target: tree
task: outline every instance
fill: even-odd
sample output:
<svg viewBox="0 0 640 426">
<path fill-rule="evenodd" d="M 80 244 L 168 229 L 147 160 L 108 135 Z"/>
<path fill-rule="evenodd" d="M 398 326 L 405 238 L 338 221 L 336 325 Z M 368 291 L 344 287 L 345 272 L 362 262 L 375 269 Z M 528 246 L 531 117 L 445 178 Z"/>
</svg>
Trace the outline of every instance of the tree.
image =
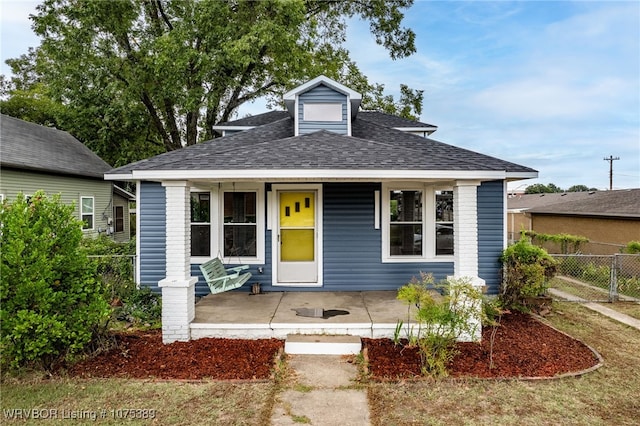
<svg viewBox="0 0 640 426">
<path fill-rule="evenodd" d="M 589 188 L 585 185 L 572 185 L 569 189 L 565 190 L 559 187 L 552 183 L 547 184 L 549 185 L 540 184 L 536 184 L 527 186 L 525 190 L 525 194 L 551 193 L 573 192 L 596 191 L 598 190 L 595 188 Z"/>
<path fill-rule="evenodd" d="M 0 267 L 0 348 L 2 352 L 2 363 L 17 367 L 36 363 L 48 370 L 67 355 L 80 352 L 105 325 L 110 312 L 100 283 L 96 278 L 95 268 L 89 263 L 85 253 L 79 248 L 82 237 L 81 222 L 73 215 L 73 206 L 61 204 L 59 195 L 49 198 L 41 190 L 28 199 L 20 193 L 11 204 L 5 200 L 0 209 L 2 257 Z"/>
<path fill-rule="evenodd" d="M 565 192 L 563 190 L 552 183 L 547 184 L 549 185 L 540 184 L 536 184 L 528 186 L 525 190 L 525 194 L 549 193 L 556 193 Z"/>
<path fill-rule="evenodd" d="M 136 134 L 135 146 L 142 140 L 146 143 L 145 150 L 171 150 L 215 137 L 214 126 L 231 118 L 241 104 L 265 97 L 270 98 L 270 105 L 279 102 L 282 93 L 299 83 L 321 74 L 345 83 L 356 79 L 366 90 L 372 105 L 393 104 L 396 112 L 409 116 L 419 115 L 422 101 L 422 92 L 403 87 L 399 103 L 382 95 L 383 86 L 369 84 L 351 60 L 343 45 L 346 35 L 346 18 L 355 17 L 367 20 L 377 43 L 385 47 L 393 59 L 411 55 L 415 50 L 413 31 L 402 27 L 403 10 L 410 6 L 413 0 L 330 1 L 312 0 L 219 1 L 145 0 L 98 1 L 45 0 L 34 18 L 34 30 L 43 40 L 37 59 L 37 68 L 55 100 L 64 103 L 73 111 L 67 124 L 78 129 L 73 135 L 84 141 L 90 140 L 92 133 L 103 134 L 98 154 L 104 157 L 105 147 L 126 134 Z M 112 137 L 104 137 L 114 128 L 123 130 Z M 110 121 L 110 126 L 99 125 Z"/>
<path fill-rule="evenodd" d="M 585 185 L 573 185 L 567 189 L 567 192 L 580 192 L 597 191 L 597 189 L 595 188 L 590 188 Z"/>
</svg>

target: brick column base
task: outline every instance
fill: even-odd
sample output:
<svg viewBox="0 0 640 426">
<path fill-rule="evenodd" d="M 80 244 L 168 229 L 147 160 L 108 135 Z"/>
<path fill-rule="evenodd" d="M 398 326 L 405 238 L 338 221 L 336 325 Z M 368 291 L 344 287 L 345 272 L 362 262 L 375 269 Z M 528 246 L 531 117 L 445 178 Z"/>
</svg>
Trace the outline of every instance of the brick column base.
<svg viewBox="0 0 640 426">
<path fill-rule="evenodd" d="M 197 277 L 192 277 L 187 280 L 180 280 L 164 279 L 159 282 L 159 286 L 162 290 L 162 325 L 163 343 L 167 344 L 176 341 L 190 341 L 190 324 L 193 320 L 195 316 L 195 285 L 197 281 Z"/>
</svg>

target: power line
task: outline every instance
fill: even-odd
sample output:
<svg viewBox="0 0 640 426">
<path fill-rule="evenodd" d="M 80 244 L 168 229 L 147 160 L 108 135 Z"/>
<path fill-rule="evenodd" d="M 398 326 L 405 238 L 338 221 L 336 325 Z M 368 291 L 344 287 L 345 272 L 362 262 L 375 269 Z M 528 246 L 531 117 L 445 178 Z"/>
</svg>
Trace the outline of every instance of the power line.
<svg viewBox="0 0 640 426">
<path fill-rule="evenodd" d="M 620 158 L 618 157 L 614 157 L 610 155 L 609 158 L 605 158 L 602 160 L 610 162 L 609 163 L 609 190 L 613 190 L 613 161 L 620 160 Z"/>
</svg>

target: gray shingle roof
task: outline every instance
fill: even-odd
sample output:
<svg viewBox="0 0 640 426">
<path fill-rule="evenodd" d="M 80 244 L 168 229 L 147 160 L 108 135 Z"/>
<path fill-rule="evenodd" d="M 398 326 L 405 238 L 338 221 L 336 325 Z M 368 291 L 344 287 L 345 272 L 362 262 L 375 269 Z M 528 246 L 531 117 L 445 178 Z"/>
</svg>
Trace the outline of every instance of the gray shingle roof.
<svg viewBox="0 0 640 426">
<path fill-rule="evenodd" d="M 235 170 L 258 169 L 268 170 L 307 169 L 362 170 L 440 170 L 535 172 L 533 169 L 408 133 L 375 123 L 375 118 L 352 121 L 352 136 L 345 136 L 323 130 L 300 136 L 294 136 L 293 120 L 289 115 L 279 120 L 247 130 L 137 162 L 112 170 L 109 174 L 126 174 L 136 170 L 142 171 L 183 170 Z"/>
<path fill-rule="evenodd" d="M 436 129 L 437 126 L 376 111 L 359 111 L 355 120 L 361 119 L 394 128 L 414 128 L 421 129 L 423 128 Z M 250 116 L 217 125 L 216 127 L 254 127 L 274 122 L 290 116 L 289 111 L 271 111 L 264 113 Z"/>
<path fill-rule="evenodd" d="M 270 111 L 260 114 L 254 115 L 231 121 L 219 124 L 218 126 L 222 127 L 231 126 L 242 126 L 253 127 L 271 123 L 282 119 L 291 116 L 287 111 Z"/>
<path fill-rule="evenodd" d="M 66 132 L 32 123 L 2 114 L 0 118 L 1 135 L 0 140 L 0 163 L 3 167 L 46 172 L 50 173 L 83 176 L 102 179 L 105 173 L 112 167 L 100 158 L 82 143 Z"/>
<path fill-rule="evenodd" d="M 369 121 L 381 125 L 394 128 L 428 128 L 436 130 L 437 126 L 389 114 L 377 111 L 359 111 L 354 122 L 360 119 Z"/>
<path fill-rule="evenodd" d="M 539 207 L 543 207 L 558 203 L 572 202 L 578 200 L 589 197 L 596 192 L 581 192 L 546 193 L 534 194 L 524 194 L 509 196 L 508 201 L 508 209 L 517 210 L 527 210 Z"/>
<path fill-rule="evenodd" d="M 566 215 L 587 216 L 610 217 L 640 218 L 640 189 L 631 189 L 608 191 L 597 191 L 590 193 L 567 193 L 570 194 L 587 194 L 582 196 L 577 196 L 572 199 L 564 197 L 557 197 L 557 202 L 532 208 L 526 211 L 535 214 L 547 214 Z"/>
</svg>

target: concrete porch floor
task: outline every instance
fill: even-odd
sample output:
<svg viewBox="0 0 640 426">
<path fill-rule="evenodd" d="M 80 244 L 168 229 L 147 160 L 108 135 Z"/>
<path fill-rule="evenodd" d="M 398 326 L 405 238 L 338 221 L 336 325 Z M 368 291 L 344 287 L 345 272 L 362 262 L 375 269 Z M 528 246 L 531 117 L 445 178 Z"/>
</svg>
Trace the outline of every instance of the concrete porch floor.
<svg viewBox="0 0 640 426">
<path fill-rule="evenodd" d="M 307 334 L 350 335 L 373 338 L 393 337 L 398 321 L 402 320 L 407 325 L 407 305 L 396 299 L 397 291 L 368 291 L 364 292 L 268 292 L 252 296 L 246 292 L 229 292 L 205 296 L 195 304 L 195 318 L 191 325 L 191 339 L 207 337 L 246 338 L 274 338 L 285 339 L 288 334 Z M 325 319 L 312 317 L 298 316 L 295 310 L 300 308 L 348 311 L 348 314 L 333 316 Z"/>
</svg>

